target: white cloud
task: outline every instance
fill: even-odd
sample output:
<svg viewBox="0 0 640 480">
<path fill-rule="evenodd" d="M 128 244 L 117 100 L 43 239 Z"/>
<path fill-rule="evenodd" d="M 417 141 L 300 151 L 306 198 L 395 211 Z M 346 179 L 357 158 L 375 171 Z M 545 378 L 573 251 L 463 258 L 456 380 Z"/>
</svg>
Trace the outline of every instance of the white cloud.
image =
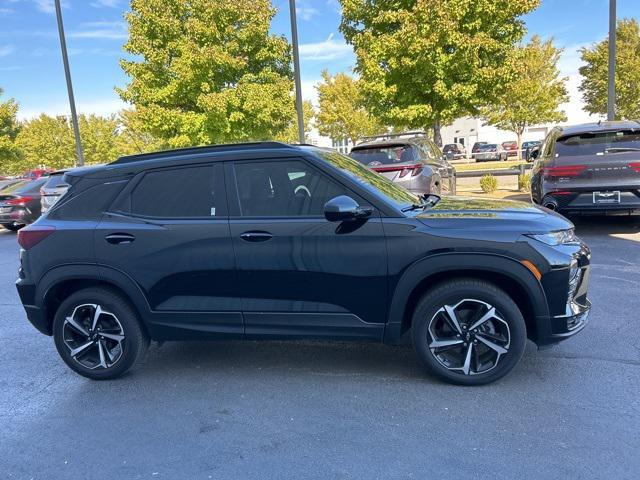
<svg viewBox="0 0 640 480">
<path fill-rule="evenodd" d="M 92 7 L 99 8 L 107 7 L 110 8 L 116 8 L 120 7 L 121 1 L 119 0 L 96 0 L 90 4 Z"/>
<path fill-rule="evenodd" d="M 307 21 L 311 20 L 312 18 L 316 16 L 320 13 L 318 9 L 311 6 L 307 4 L 306 0 L 298 0 L 296 3 L 296 10 L 297 14 L 302 20 Z"/>
<path fill-rule="evenodd" d="M 325 41 L 321 42 L 302 44 L 299 47 L 300 58 L 309 61 L 320 61 L 335 60 L 341 58 L 345 58 L 353 55 L 352 47 L 348 45 L 343 41 L 337 41 L 333 40 L 333 32 Z"/>
<path fill-rule="evenodd" d="M 38 10 L 45 13 L 51 14 L 55 13 L 55 9 L 54 0 L 33 0 Z M 69 4 L 66 0 L 61 0 L 61 8 L 68 8 Z"/>
<path fill-rule="evenodd" d="M 67 36 L 70 38 L 84 38 L 107 39 L 125 39 L 128 37 L 126 23 L 119 21 L 108 22 L 106 21 L 101 21 L 99 22 L 88 22 L 81 24 L 80 28 L 68 32 Z"/>
<path fill-rule="evenodd" d="M 8 8 L 3 8 L 5 7 L 1 8 L 0 9 L 0 17 L 7 16 L 15 12 L 13 11 L 15 10 Z"/>
<path fill-rule="evenodd" d="M 0 57 L 8 56 L 9 55 L 13 53 L 15 49 L 14 49 L 13 45 L 6 45 L 4 46 L 0 46 Z"/>
<path fill-rule="evenodd" d="M 584 47 L 589 47 L 591 43 L 582 43 L 565 46 L 562 54 L 558 63 L 559 70 L 562 76 L 567 77 L 566 87 L 570 100 L 566 103 L 561 105 L 561 109 L 565 112 L 568 124 L 573 124 L 582 123 L 599 119 L 600 117 L 596 115 L 591 115 L 584 110 L 584 102 L 579 87 L 582 78 L 579 72 L 579 68 L 585 63 L 581 60 L 580 49 Z"/>
</svg>

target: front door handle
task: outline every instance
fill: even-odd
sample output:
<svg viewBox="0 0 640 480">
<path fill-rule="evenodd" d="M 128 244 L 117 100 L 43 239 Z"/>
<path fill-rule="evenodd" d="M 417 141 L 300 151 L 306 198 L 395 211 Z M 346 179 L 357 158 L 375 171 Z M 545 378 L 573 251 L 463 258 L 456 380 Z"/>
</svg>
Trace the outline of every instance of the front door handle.
<svg viewBox="0 0 640 480">
<path fill-rule="evenodd" d="M 262 242 L 270 240 L 274 236 L 268 232 L 262 231 L 248 231 L 250 232 L 245 232 L 240 235 L 240 238 L 248 242 Z"/>
<path fill-rule="evenodd" d="M 111 244 L 122 244 L 131 243 L 136 239 L 133 235 L 126 233 L 111 233 L 113 234 L 106 235 L 105 238 L 106 241 Z"/>
</svg>

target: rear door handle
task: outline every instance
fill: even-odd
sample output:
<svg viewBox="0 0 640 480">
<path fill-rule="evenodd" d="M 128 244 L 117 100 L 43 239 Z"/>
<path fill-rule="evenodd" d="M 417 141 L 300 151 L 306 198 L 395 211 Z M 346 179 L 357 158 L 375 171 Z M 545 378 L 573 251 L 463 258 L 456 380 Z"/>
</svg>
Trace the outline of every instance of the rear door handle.
<svg viewBox="0 0 640 480">
<path fill-rule="evenodd" d="M 111 233 L 113 234 L 106 235 L 105 238 L 106 241 L 111 244 L 119 244 L 132 243 L 136 238 L 132 235 L 127 233 Z"/>
<path fill-rule="evenodd" d="M 260 231 L 251 231 L 240 234 L 240 238 L 248 242 L 262 242 L 270 240 L 274 236 L 268 232 Z"/>
</svg>

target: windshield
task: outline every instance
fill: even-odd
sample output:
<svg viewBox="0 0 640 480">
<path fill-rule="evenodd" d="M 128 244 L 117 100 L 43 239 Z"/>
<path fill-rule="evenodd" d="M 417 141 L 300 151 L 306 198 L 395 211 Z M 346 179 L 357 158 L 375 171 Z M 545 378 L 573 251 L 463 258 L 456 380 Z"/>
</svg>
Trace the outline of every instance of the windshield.
<svg viewBox="0 0 640 480">
<path fill-rule="evenodd" d="M 417 157 L 415 149 L 412 145 L 388 145 L 376 147 L 359 148 L 351 151 L 350 157 L 365 165 L 372 167 L 383 165 L 389 165 L 401 163 L 414 162 Z"/>
<path fill-rule="evenodd" d="M 321 156 L 321 158 L 342 171 L 358 182 L 361 186 L 375 194 L 384 196 L 398 208 L 408 205 L 421 203 L 419 198 L 380 174 L 376 173 L 350 158 L 339 153 L 322 150 L 315 150 L 315 152 Z"/>
<path fill-rule="evenodd" d="M 593 133 L 584 133 L 560 138 L 557 142 L 555 153 L 556 157 L 591 155 L 602 155 L 615 153 L 617 152 L 640 151 L 640 131 L 630 130 L 624 130 Z"/>
</svg>

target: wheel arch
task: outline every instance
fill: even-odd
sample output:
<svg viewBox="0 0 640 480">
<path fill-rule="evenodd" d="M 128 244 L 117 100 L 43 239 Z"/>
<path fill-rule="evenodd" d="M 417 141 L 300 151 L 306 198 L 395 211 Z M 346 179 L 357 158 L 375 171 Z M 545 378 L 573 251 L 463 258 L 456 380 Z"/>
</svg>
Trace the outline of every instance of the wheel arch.
<svg viewBox="0 0 640 480">
<path fill-rule="evenodd" d="M 70 295 L 80 290 L 93 287 L 102 287 L 115 292 L 130 302 L 142 320 L 145 329 L 147 329 L 144 314 L 149 311 L 149 306 L 143 293 L 135 282 L 123 273 L 111 268 L 99 267 L 95 265 L 65 265 L 47 271 L 38 283 L 36 298 L 41 299 L 41 307 L 45 317 L 47 334 L 51 336 L 54 316 L 61 303 Z"/>
<path fill-rule="evenodd" d="M 404 272 L 393 291 L 387 326 L 385 332 L 385 343 L 397 343 L 404 334 L 410 329 L 413 312 L 420 298 L 429 290 L 445 281 L 455 279 L 470 278 L 490 282 L 505 291 L 514 301 L 522 312 L 527 328 L 527 336 L 534 341 L 540 333 L 539 320 L 549 316 L 546 297 L 541 285 L 529 270 L 515 259 L 496 254 L 464 254 L 448 253 L 431 256 L 414 263 Z"/>
</svg>

